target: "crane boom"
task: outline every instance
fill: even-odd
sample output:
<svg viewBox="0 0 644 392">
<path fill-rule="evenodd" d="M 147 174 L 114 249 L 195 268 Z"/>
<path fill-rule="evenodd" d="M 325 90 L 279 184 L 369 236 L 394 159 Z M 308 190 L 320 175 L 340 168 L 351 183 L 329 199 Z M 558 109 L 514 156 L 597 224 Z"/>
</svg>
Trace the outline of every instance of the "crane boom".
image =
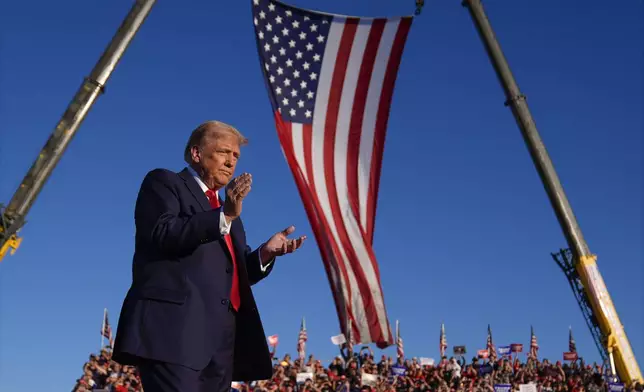
<svg viewBox="0 0 644 392">
<path fill-rule="evenodd" d="M 468 9 L 507 98 L 506 105 L 510 107 L 520 129 L 536 168 L 539 174 L 573 256 L 574 267 L 579 283 L 583 288 L 585 298 L 594 316 L 589 318 L 591 324 L 596 325 L 603 335 L 602 343 L 606 348 L 614 374 L 616 373 L 623 382 L 629 385 L 635 382 L 642 382 L 642 375 L 627 337 L 613 304 L 596 262 L 596 256 L 591 253 L 582 233 L 574 214 L 527 105 L 526 97 L 521 93 L 493 31 L 480 0 L 463 0 L 463 5 Z"/>
<path fill-rule="evenodd" d="M 104 92 L 104 87 L 117 64 L 151 10 L 156 0 L 137 0 L 131 9 L 88 77 L 85 79 L 28 172 L 5 209 L 0 204 L 0 262 L 8 252 L 14 254 L 21 242 L 18 232 L 25 222 L 26 215 L 75 134 L 92 106 L 100 94 Z"/>
</svg>

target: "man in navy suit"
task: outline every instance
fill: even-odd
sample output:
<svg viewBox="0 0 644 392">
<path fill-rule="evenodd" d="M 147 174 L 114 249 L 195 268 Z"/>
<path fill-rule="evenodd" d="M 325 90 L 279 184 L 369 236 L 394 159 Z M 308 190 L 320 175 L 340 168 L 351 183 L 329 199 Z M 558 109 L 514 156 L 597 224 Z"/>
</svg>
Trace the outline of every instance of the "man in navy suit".
<svg viewBox="0 0 644 392">
<path fill-rule="evenodd" d="M 246 243 L 245 231 L 240 218 L 243 200 L 251 190 L 252 177 L 246 173 L 232 179 L 242 146 L 248 142 L 233 126 L 210 120 L 193 131 L 186 147 L 184 157 L 189 166 L 179 173 L 158 169 L 149 172 L 141 185 L 135 208 L 136 237 L 133 264 L 133 281 L 124 301 L 118 326 L 113 359 L 119 362 L 138 366 L 145 391 L 217 392 L 230 391 L 231 381 L 267 380 L 272 374 L 272 366 L 264 332 L 251 288 L 271 272 L 276 257 L 293 252 L 301 246 L 306 237 L 292 239 L 286 237 L 295 230 L 292 226 L 274 235 L 254 252 Z M 226 193 L 225 202 L 220 200 L 217 191 L 224 188 Z"/>
</svg>

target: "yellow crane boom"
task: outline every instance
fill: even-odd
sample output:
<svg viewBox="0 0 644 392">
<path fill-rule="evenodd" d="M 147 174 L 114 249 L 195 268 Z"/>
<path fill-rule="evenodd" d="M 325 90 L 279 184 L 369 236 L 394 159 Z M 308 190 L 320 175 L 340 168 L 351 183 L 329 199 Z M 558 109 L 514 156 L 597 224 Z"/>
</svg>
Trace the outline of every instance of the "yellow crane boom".
<svg viewBox="0 0 644 392">
<path fill-rule="evenodd" d="M 597 267 L 596 256 L 591 253 L 582 233 L 544 144 L 539 134 L 527 104 L 525 96 L 521 93 L 498 42 L 480 0 L 464 0 L 462 4 L 468 9 L 477 30 L 507 98 L 506 105 L 510 107 L 520 129 L 534 163 L 570 248 L 571 257 L 564 271 L 578 288 L 578 300 L 583 311 L 587 306 L 589 326 L 600 348 L 600 353 L 604 358 L 603 347 L 610 361 L 612 371 L 627 385 L 642 381 L 642 375 L 623 327 L 620 321 L 602 277 Z"/>
<path fill-rule="evenodd" d="M 137 0 L 126 17 L 90 74 L 84 81 L 69 105 L 43 148 L 13 196 L 6 208 L 0 204 L 0 262 L 6 254 L 14 254 L 22 240 L 17 234 L 25 222 L 26 215 L 78 129 L 92 106 L 100 94 L 104 92 L 104 87 L 117 64 L 157 0 Z"/>
</svg>

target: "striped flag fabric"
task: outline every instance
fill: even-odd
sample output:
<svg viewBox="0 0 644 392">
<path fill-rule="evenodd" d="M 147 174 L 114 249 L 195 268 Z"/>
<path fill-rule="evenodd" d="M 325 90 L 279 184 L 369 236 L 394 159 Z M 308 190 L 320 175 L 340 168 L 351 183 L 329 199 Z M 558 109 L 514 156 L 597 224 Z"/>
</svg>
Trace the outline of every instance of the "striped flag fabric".
<svg viewBox="0 0 644 392">
<path fill-rule="evenodd" d="M 534 333 L 533 327 L 531 325 L 531 336 L 530 347 L 529 356 L 535 359 L 539 358 L 538 357 L 538 351 L 539 347 L 537 342 L 537 338 L 535 334 Z"/>
<path fill-rule="evenodd" d="M 397 357 L 401 359 L 404 359 L 404 344 L 400 334 L 399 323 L 400 322 L 396 321 L 396 339 L 397 353 Z"/>
<path fill-rule="evenodd" d="M 489 324 L 488 326 L 487 341 L 487 347 L 488 357 L 491 362 L 496 362 L 497 358 L 497 352 L 495 346 L 494 346 L 492 337 L 491 328 Z"/>
<path fill-rule="evenodd" d="M 301 327 L 299 332 L 297 346 L 297 352 L 300 359 L 303 362 L 305 358 L 306 347 L 306 343 L 308 339 L 308 337 L 305 324 L 305 319 L 303 318 L 301 323 Z"/>
<path fill-rule="evenodd" d="M 441 324 L 440 340 L 439 345 L 440 354 L 441 358 L 445 357 L 446 352 L 447 348 L 447 340 L 446 338 L 444 324 Z"/>
<path fill-rule="evenodd" d="M 101 345 L 103 349 L 103 338 L 106 338 L 108 341 L 108 347 L 113 348 L 113 338 L 111 324 L 110 326 L 107 309 L 104 309 L 104 315 L 101 330 L 101 338 L 102 340 Z"/>
<path fill-rule="evenodd" d="M 351 335 L 357 344 L 376 343 L 381 349 L 392 344 L 393 338 L 386 310 L 379 269 L 373 248 L 374 225 L 385 137 L 393 91 L 403 50 L 413 17 L 377 18 L 350 17 L 305 10 L 272 0 L 252 0 L 252 14 L 260 63 L 271 104 L 281 147 L 293 175 L 320 250 L 333 295 L 342 331 L 347 336 Z M 352 335 L 346 329 L 348 325 L 353 327 Z"/>
<path fill-rule="evenodd" d="M 577 351 L 576 347 L 576 343 L 573 336 L 572 329 L 570 326 L 569 331 L 569 352 L 574 353 L 578 352 Z"/>
</svg>

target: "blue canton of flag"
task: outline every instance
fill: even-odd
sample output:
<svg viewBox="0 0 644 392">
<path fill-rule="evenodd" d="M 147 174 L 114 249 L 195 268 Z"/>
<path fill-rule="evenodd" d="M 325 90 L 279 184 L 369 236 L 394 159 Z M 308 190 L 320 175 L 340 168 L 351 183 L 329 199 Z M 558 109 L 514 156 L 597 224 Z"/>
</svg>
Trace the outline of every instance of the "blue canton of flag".
<svg viewBox="0 0 644 392">
<path fill-rule="evenodd" d="M 312 123 L 315 105 L 315 100 L 323 58 L 330 27 L 331 16 L 307 12 L 274 2 L 254 0 L 253 15 L 261 63 L 265 71 L 264 77 L 270 92 L 273 109 L 279 112 L 284 120 L 301 123 Z"/>
</svg>

